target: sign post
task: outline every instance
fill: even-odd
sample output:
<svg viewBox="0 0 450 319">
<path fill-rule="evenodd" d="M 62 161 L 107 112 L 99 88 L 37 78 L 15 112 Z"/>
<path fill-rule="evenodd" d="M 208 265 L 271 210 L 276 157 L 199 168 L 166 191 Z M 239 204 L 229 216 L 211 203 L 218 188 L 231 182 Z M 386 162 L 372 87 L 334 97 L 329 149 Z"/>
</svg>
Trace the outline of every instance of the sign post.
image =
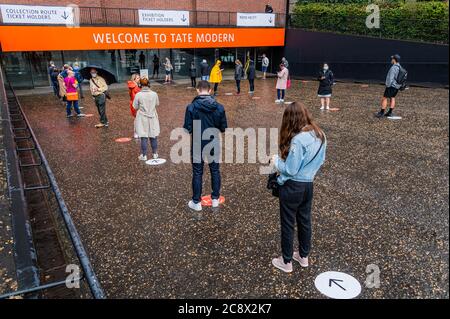
<svg viewBox="0 0 450 319">
<path fill-rule="evenodd" d="M 3 23 L 8 24 L 53 24 L 74 25 L 74 8 L 70 6 L 65 7 L 47 6 L 38 6 L 16 5 L 4 5 L 0 5 Z"/>
</svg>

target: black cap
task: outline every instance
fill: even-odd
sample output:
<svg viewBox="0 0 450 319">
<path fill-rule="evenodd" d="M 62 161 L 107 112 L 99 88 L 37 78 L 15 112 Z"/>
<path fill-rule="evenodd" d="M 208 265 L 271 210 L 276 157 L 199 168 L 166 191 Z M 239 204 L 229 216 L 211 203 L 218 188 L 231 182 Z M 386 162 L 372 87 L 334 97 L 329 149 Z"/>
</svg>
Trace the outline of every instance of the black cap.
<svg viewBox="0 0 450 319">
<path fill-rule="evenodd" d="M 401 58 L 399 54 L 393 54 L 395 55 L 391 56 L 391 59 L 395 59 L 397 62 L 401 62 L 400 61 Z"/>
</svg>

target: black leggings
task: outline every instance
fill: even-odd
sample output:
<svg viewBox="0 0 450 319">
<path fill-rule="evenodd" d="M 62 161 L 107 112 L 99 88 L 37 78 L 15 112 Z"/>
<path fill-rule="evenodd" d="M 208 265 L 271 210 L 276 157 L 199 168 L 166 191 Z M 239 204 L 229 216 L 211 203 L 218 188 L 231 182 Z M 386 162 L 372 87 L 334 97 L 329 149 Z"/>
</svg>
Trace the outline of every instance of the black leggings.
<svg viewBox="0 0 450 319">
<path fill-rule="evenodd" d="M 191 77 L 191 86 L 195 88 L 196 86 L 196 77 Z"/>
<path fill-rule="evenodd" d="M 214 93 L 217 93 L 219 83 L 215 83 L 214 86 Z"/>
<path fill-rule="evenodd" d="M 310 251 L 311 243 L 311 212 L 313 196 L 313 182 L 299 182 L 288 180 L 279 189 L 280 193 L 279 197 L 281 226 L 281 241 L 282 255 L 285 263 L 291 262 L 293 254 L 293 250 L 294 232 L 295 224 L 297 224 L 299 251 L 301 257 L 307 257 Z"/>
</svg>

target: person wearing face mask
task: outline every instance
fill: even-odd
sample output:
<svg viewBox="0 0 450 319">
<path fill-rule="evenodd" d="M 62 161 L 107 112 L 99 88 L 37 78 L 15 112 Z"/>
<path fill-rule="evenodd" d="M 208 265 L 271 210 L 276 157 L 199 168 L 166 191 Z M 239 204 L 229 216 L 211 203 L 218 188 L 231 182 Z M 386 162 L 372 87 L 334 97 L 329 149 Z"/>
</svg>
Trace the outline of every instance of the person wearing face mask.
<svg viewBox="0 0 450 319">
<path fill-rule="evenodd" d="M 332 87 L 334 84 L 334 76 L 327 63 L 322 64 L 322 69 L 319 73 L 318 81 L 319 79 L 318 97 L 320 98 L 321 106 L 320 110 L 329 110 L 330 106 L 330 101 L 332 94 Z"/>
<path fill-rule="evenodd" d="M 108 127 L 109 124 L 107 119 L 106 112 L 106 96 L 105 92 L 108 90 L 108 86 L 106 82 L 102 77 L 97 74 L 97 70 L 93 67 L 90 72 L 91 77 L 90 82 L 90 90 L 93 97 L 99 113 L 100 119 L 100 123 L 95 125 L 96 128 Z"/>
</svg>

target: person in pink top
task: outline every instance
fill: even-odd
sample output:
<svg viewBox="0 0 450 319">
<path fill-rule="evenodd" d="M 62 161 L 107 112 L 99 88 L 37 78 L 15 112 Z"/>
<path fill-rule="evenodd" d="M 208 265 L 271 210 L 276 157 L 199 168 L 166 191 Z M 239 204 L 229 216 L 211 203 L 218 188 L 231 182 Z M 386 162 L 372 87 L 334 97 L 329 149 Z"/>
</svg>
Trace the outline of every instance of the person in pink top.
<svg viewBox="0 0 450 319">
<path fill-rule="evenodd" d="M 280 70 L 277 74 L 277 82 L 276 86 L 277 92 L 277 99 L 274 103 L 284 103 L 285 94 L 288 84 L 289 75 L 289 71 L 286 67 L 284 63 L 280 64 Z"/>
<path fill-rule="evenodd" d="M 85 116 L 85 115 L 81 113 L 78 104 L 78 82 L 75 77 L 75 72 L 71 70 L 67 71 L 68 75 L 64 80 L 64 84 L 66 89 L 66 91 L 67 109 L 66 107 L 67 114 L 67 118 L 73 117 L 72 116 L 72 107 L 73 107 L 77 115 L 77 117 L 81 117 Z"/>
</svg>

